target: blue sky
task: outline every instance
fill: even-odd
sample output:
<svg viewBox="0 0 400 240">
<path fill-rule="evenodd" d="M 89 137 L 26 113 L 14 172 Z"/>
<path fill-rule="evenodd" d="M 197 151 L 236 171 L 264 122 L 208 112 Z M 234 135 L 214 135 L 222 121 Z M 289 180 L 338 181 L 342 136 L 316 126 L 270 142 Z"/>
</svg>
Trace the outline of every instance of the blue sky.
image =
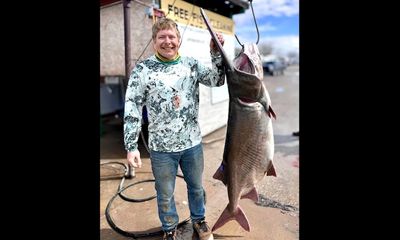
<svg viewBox="0 0 400 240">
<path fill-rule="evenodd" d="M 299 53 L 299 0 L 253 0 L 253 7 L 257 22 L 258 27 L 260 34 L 260 39 L 259 44 L 267 43 L 273 46 L 274 53 L 285 55 L 289 52 L 292 51 Z M 232 16 L 235 23 L 235 32 L 241 42 L 255 42 L 257 39 L 257 34 L 250 6 L 244 13 Z"/>
</svg>

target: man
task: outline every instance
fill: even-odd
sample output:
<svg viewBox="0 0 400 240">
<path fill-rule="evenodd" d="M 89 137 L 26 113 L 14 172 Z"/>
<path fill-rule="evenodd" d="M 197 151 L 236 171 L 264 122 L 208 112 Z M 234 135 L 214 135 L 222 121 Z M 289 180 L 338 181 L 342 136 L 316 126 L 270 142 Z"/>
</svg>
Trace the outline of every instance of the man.
<svg viewBox="0 0 400 240">
<path fill-rule="evenodd" d="M 134 167 L 141 167 L 142 163 L 137 146 L 138 139 L 141 128 L 142 106 L 146 105 L 148 115 L 149 147 L 157 197 L 158 213 L 164 233 L 163 240 L 174 240 L 176 235 L 175 231 L 179 222 L 174 199 L 174 190 L 178 164 L 181 168 L 187 186 L 190 215 L 194 229 L 202 240 L 213 239 L 212 233 L 205 220 L 205 196 L 202 181 L 204 165 L 201 135 L 198 120 L 199 98 L 199 83 L 212 87 L 224 85 L 225 75 L 222 63 L 222 59 L 213 41 L 210 41 L 210 51 L 212 63 L 212 68 L 205 67 L 194 58 L 180 56 L 178 52 L 180 45 L 181 37 L 176 23 L 169 18 L 162 18 L 153 25 L 152 36 L 155 54 L 135 66 L 130 76 L 125 100 L 124 133 L 125 148 L 127 152 L 127 161 Z M 221 34 L 217 34 L 219 41 L 223 44 L 224 40 Z"/>
</svg>

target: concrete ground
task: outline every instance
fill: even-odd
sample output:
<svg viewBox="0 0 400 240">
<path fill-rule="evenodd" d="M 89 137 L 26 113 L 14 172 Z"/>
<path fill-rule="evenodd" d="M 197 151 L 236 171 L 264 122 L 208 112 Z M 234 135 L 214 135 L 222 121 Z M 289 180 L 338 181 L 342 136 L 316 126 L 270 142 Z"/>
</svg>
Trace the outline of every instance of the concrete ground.
<svg viewBox="0 0 400 240">
<path fill-rule="evenodd" d="M 264 82 L 271 96 L 273 108 L 277 115 L 277 119 L 273 121 L 274 126 L 275 148 L 274 164 L 278 175 L 277 177 L 266 176 L 257 186 L 260 196 L 260 201 L 256 204 L 246 199 L 240 200 L 240 204 L 247 216 L 252 228 L 250 232 L 243 230 L 235 221 L 231 221 L 214 232 L 214 239 L 235 239 L 292 240 L 299 239 L 299 203 L 298 199 L 299 191 L 299 138 L 292 136 L 292 132 L 299 130 L 298 96 L 299 70 L 297 66 L 290 66 L 283 76 L 264 76 Z M 228 202 L 226 187 L 219 181 L 211 178 L 222 160 L 226 130 L 225 126 L 203 138 L 205 163 L 204 182 L 204 187 L 207 193 L 206 218 L 210 226 L 214 224 Z M 127 202 L 117 196 L 110 206 L 110 214 L 114 223 L 121 229 L 128 232 L 143 233 L 160 230 L 155 199 L 143 202 Z M 102 179 L 100 183 L 100 236 L 101 240 L 118 240 L 131 239 L 114 231 L 109 225 L 105 216 L 105 210 L 110 200 L 117 192 L 122 177 L 111 179 L 106 178 L 123 174 L 123 169 L 117 166 L 101 165 L 100 172 Z M 101 139 L 100 163 L 115 162 L 125 163 L 126 154 L 123 148 L 122 129 L 122 119 L 112 118 L 104 122 L 104 133 Z M 182 222 L 189 216 L 185 183 L 181 178 L 177 178 L 175 198 L 179 215 Z M 142 169 L 136 169 L 136 177 L 132 179 L 125 179 L 124 186 L 143 180 L 153 180 L 150 159 L 144 147 L 140 144 L 143 164 Z M 154 182 L 146 182 L 129 188 L 123 193 L 127 196 L 133 198 L 144 198 L 155 195 Z M 197 239 L 193 234 L 190 222 L 178 229 L 178 239 Z M 161 236 L 141 238 L 142 239 L 161 239 Z"/>
</svg>

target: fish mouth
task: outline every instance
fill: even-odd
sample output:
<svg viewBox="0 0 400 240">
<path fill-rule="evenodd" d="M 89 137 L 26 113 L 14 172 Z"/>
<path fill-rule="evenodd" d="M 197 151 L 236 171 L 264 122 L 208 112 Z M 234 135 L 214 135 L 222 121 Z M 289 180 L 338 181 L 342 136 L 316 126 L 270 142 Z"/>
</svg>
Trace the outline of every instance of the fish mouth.
<svg viewBox="0 0 400 240">
<path fill-rule="evenodd" d="M 257 101 L 246 97 L 237 97 L 238 102 L 243 105 L 250 106 L 254 105 L 254 104 L 258 103 Z"/>
<path fill-rule="evenodd" d="M 238 55 L 233 61 L 234 69 L 237 72 L 239 72 L 247 75 L 256 77 L 259 81 L 263 79 L 263 71 L 261 58 L 258 49 L 256 45 L 252 44 L 248 45 L 245 45 L 241 52 Z"/>
<path fill-rule="evenodd" d="M 240 72 L 246 73 L 250 75 L 254 75 L 255 73 L 255 68 L 249 57 L 244 53 L 241 53 L 234 61 L 234 66 L 237 71 L 242 71 Z"/>
</svg>

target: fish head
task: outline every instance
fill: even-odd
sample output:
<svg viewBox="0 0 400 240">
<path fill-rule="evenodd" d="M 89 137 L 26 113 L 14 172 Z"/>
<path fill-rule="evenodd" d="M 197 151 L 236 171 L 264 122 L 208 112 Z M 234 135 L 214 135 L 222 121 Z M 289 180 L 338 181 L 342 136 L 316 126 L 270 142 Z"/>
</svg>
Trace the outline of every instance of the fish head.
<svg viewBox="0 0 400 240">
<path fill-rule="evenodd" d="M 258 48 L 256 44 L 252 43 L 253 44 L 244 44 L 242 50 L 239 54 L 234 60 L 234 66 L 236 71 L 239 71 L 247 74 L 251 76 L 255 76 L 260 82 L 263 78 L 263 70 L 261 56 L 259 52 Z"/>
<path fill-rule="evenodd" d="M 234 99 L 242 105 L 252 104 L 256 102 L 260 103 L 268 114 L 269 116 L 271 102 L 269 94 L 265 86 L 262 82 L 264 76 L 261 56 L 257 46 L 254 42 L 250 44 L 244 44 L 242 50 L 233 61 L 234 72 L 230 74 L 227 73 L 228 77 L 227 80 L 230 97 Z"/>
<path fill-rule="evenodd" d="M 235 98 L 239 98 L 247 102 L 259 102 L 260 98 L 264 91 L 262 82 L 263 78 L 263 70 L 262 66 L 261 57 L 256 44 L 252 43 L 253 44 L 244 44 L 242 50 L 233 61 L 234 70 L 231 74 L 227 73 L 227 80 L 229 92 L 231 97 Z"/>
</svg>

